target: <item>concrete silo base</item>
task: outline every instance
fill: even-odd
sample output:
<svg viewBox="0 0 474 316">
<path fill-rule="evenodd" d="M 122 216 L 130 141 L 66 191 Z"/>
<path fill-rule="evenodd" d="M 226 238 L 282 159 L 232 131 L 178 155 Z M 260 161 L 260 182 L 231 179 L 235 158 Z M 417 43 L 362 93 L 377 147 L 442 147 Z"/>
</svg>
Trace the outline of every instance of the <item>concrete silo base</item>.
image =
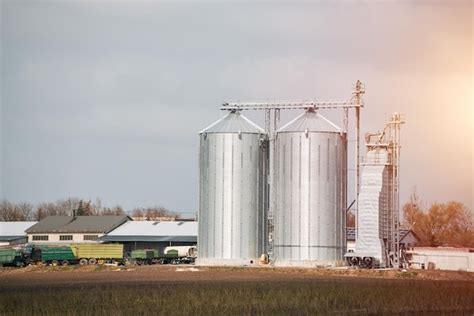
<svg viewBox="0 0 474 316">
<path fill-rule="evenodd" d="M 259 262 L 259 258 L 251 259 L 226 259 L 206 258 L 197 258 L 195 264 L 198 266 L 258 266 Z"/>
<path fill-rule="evenodd" d="M 312 260 L 294 261 L 289 261 L 275 260 L 274 265 L 276 267 L 292 267 L 313 268 L 328 268 L 341 267 L 345 265 L 345 261 L 343 260 L 329 261 L 316 261 Z"/>
</svg>

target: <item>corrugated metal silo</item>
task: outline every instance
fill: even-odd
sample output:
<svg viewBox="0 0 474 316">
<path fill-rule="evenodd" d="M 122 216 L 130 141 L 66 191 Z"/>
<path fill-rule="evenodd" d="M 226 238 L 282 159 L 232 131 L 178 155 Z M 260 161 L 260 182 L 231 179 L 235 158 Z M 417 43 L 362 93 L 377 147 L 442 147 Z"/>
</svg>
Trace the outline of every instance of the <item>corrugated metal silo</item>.
<svg viewBox="0 0 474 316">
<path fill-rule="evenodd" d="M 256 264 L 260 255 L 264 253 L 266 241 L 266 178 L 268 161 L 267 148 L 268 144 L 266 135 L 262 129 L 235 110 L 208 127 L 200 133 L 200 195 L 198 245 L 198 256 L 197 263 L 203 265 L 237 265 Z"/>
<path fill-rule="evenodd" d="M 274 249 L 275 265 L 282 266 L 333 266 L 342 264 L 346 241 L 345 232 L 346 185 L 347 177 L 347 146 L 346 135 L 334 124 L 314 111 L 307 111 L 278 130 L 276 140 L 276 208 L 274 214 Z"/>
</svg>

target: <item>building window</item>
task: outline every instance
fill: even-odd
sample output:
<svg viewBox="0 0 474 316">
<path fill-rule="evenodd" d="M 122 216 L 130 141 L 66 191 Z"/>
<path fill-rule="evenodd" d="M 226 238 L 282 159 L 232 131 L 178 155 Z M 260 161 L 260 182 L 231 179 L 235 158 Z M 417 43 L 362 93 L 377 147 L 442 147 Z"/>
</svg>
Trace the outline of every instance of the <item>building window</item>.
<svg viewBox="0 0 474 316">
<path fill-rule="evenodd" d="M 86 241 L 96 241 L 98 239 L 98 235 L 84 235 L 84 238 L 82 238 Z"/>
<path fill-rule="evenodd" d="M 73 240 L 73 236 L 71 235 L 60 235 L 59 237 L 60 241 L 71 241 Z"/>
<path fill-rule="evenodd" d="M 33 236 L 32 240 L 35 241 L 47 241 L 49 240 L 49 236 L 47 235 L 33 235 Z"/>
</svg>

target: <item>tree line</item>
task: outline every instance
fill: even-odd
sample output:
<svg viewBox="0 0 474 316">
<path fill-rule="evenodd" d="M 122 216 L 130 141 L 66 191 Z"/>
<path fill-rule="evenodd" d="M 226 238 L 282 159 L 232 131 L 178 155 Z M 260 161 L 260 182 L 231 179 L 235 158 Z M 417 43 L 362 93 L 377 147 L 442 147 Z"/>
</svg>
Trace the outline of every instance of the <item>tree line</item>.
<svg viewBox="0 0 474 316">
<path fill-rule="evenodd" d="M 427 207 L 422 202 L 415 191 L 411 196 L 409 201 L 403 207 L 404 221 L 403 226 L 413 231 L 418 238 L 419 242 L 418 246 L 425 246 L 436 247 L 440 246 L 461 247 L 474 247 L 474 219 L 473 212 L 460 202 L 452 201 L 444 203 L 434 203 Z"/>
<path fill-rule="evenodd" d="M 139 220 L 157 220 L 165 217 L 170 218 L 179 219 L 179 215 L 161 206 L 156 206 L 144 208 L 135 208 L 127 213 L 119 204 L 112 207 L 104 206 L 99 198 L 95 201 L 74 198 L 70 198 L 62 200 L 58 200 L 54 202 L 45 202 L 35 205 L 23 202 L 15 203 L 5 200 L 0 201 L 0 221 L 38 221 L 48 216 L 59 215 L 74 216 L 72 215 L 81 216 L 114 215 L 124 215 L 128 213 L 133 217 Z"/>
</svg>

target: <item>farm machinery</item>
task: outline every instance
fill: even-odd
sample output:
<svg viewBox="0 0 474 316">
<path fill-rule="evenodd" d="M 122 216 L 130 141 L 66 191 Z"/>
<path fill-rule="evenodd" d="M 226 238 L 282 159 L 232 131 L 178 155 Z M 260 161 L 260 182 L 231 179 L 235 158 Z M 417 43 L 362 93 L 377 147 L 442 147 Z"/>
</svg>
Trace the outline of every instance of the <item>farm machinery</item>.
<svg viewBox="0 0 474 316">
<path fill-rule="evenodd" d="M 140 265 L 147 264 L 189 264 L 194 263 L 196 258 L 197 252 L 197 248 L 194 246 L 170 246 L 165 248 L 162 252 L 160 250 L 156 249 L 132 250 L 129 257 L 129 261 L 136 264 Z"/>
</svg>

